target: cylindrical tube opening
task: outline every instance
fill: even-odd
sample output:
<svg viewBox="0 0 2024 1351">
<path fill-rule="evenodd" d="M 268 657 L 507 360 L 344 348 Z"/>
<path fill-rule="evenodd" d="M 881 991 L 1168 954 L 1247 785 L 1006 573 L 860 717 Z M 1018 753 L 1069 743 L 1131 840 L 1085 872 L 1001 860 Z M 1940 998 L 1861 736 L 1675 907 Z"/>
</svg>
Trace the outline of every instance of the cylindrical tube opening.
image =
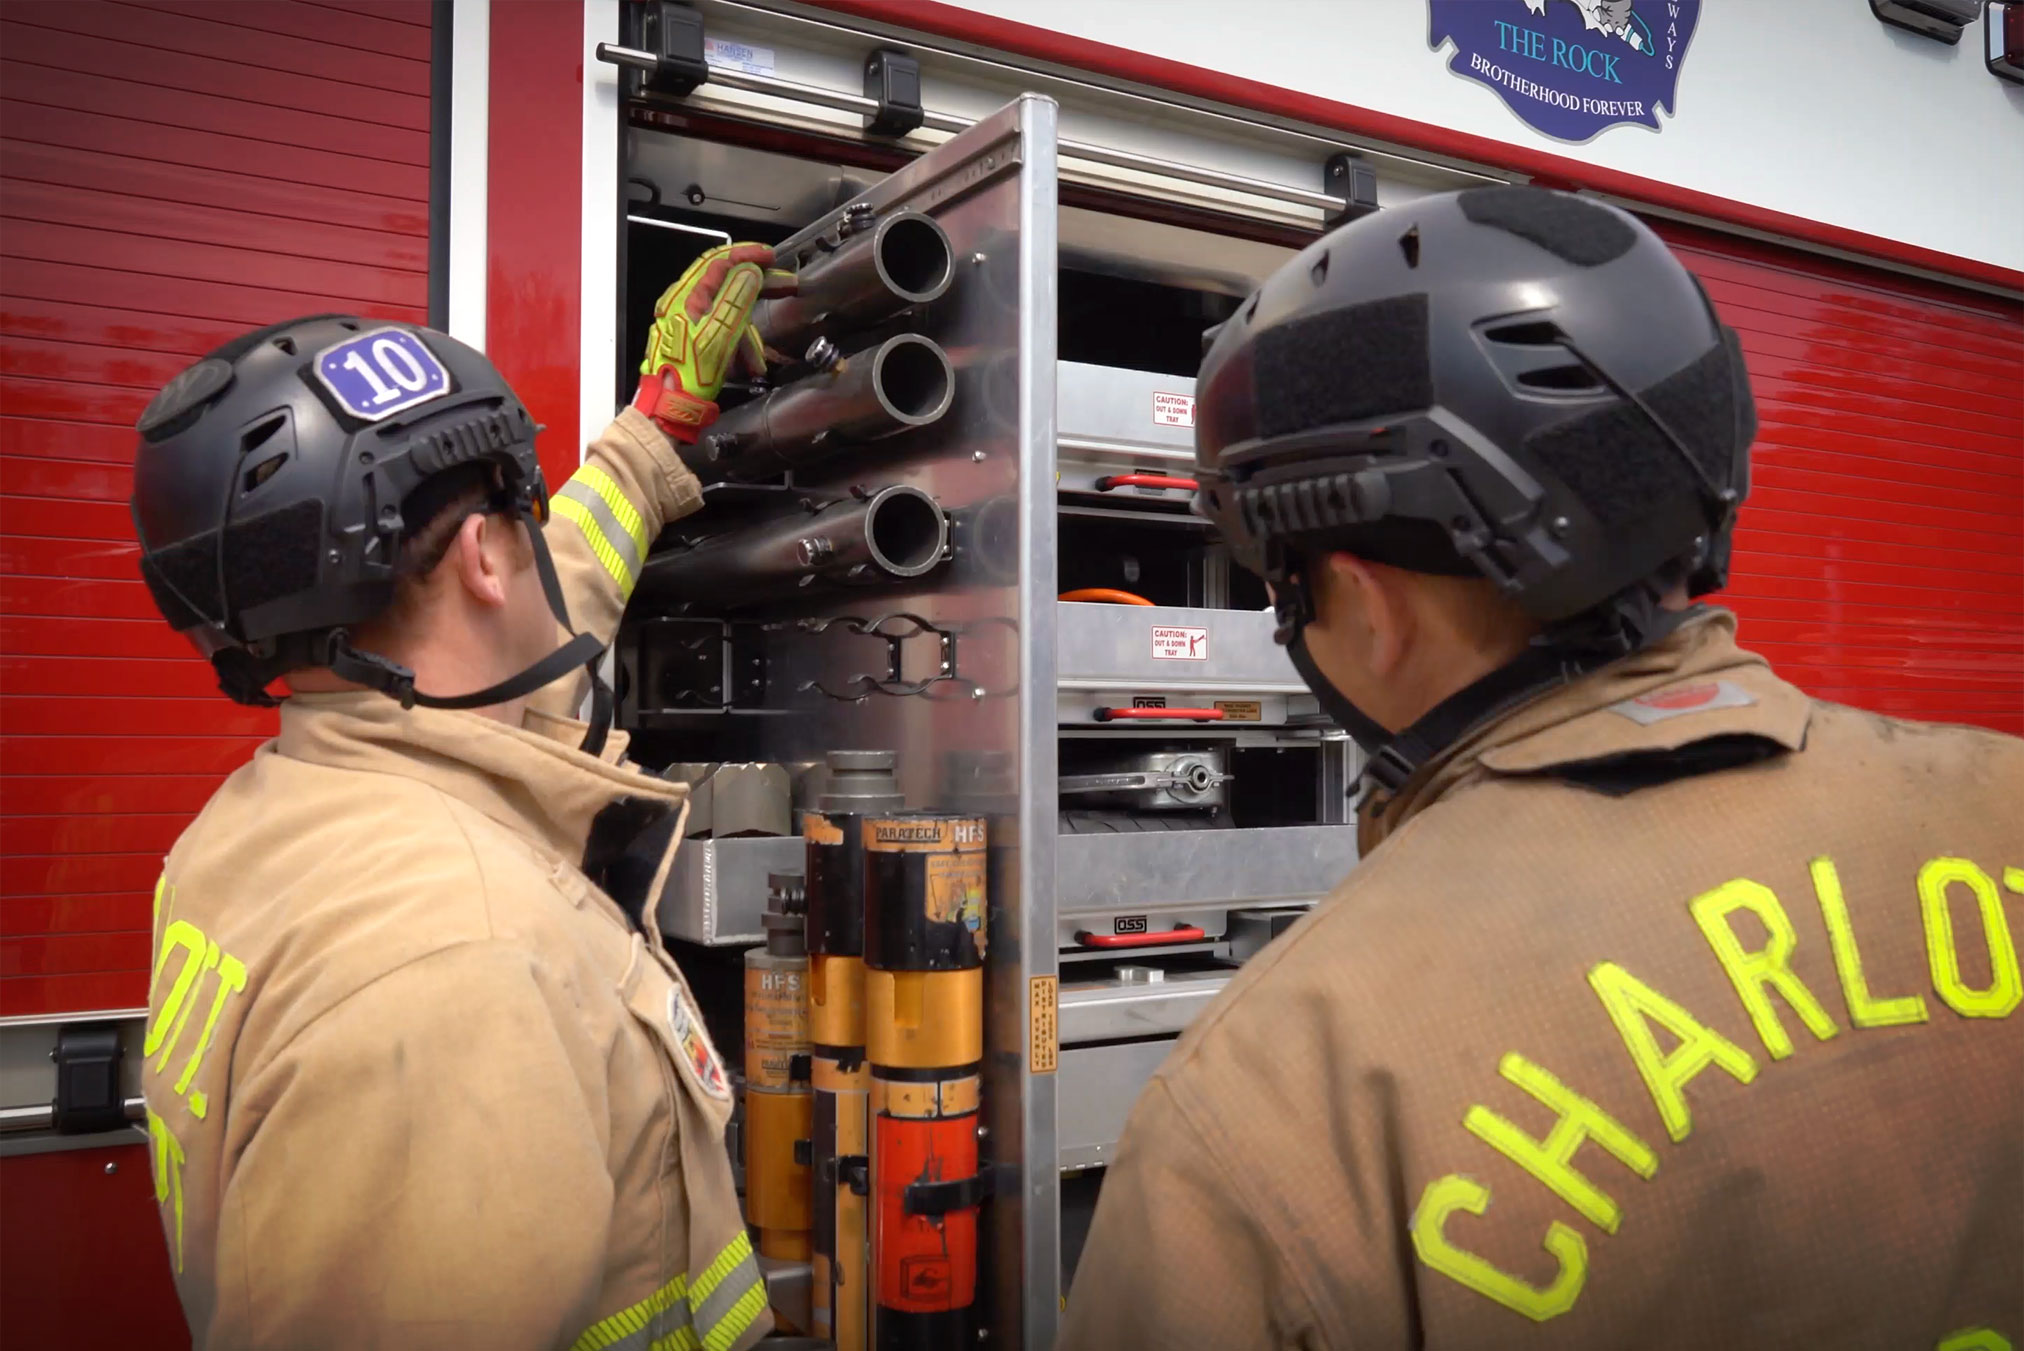
<svg viewBox="0 0 2024 1351">
<path fill-rule="evenodd" d="M 953 400 L 954 368 L 941 348 L 929 339 L 909 334 L 890 339 L 874 355 L 874 385 L 882 405 L 895 419 L 907 425 L 925 425 L 940 418 Z"/>
<path fill-rule="evenodd" d="M 880 491 L 867 506 L 865 529 L 873 561 L 890 574 L 903 577 L 919 576 L 930 570 L 940 558 L 947 542 L 946 516 L 932 498 L 916 488 L 895 485 Z"/>
<path fill-rule="evenodd" d="M 875 242 L 877 268 L 889 289 L 914 304 L 926 303 L 939 297 L 949 286 L 954 269 L 950 240 L 940 226 L 926 215 L 911 213 L 890 218 L 878 232 Z"/>
</svg>

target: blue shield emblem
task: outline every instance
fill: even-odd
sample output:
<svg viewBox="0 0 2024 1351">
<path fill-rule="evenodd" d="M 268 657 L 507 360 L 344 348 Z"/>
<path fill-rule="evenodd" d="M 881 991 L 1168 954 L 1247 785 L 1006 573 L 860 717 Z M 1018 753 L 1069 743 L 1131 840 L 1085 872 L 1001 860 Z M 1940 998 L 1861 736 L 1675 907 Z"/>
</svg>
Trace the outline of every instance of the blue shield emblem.
<svg viewBox="0 0 2024 1351">
<path fill-rule="evenodd" d="M 1453 42 L 1449 71 L 1492 88 L 1521 120 L 1549 137 L 1571 142 L 1585 142 L 1613 125 L 1632 123 L 1659 129 L 1658 109 L 1676 116 L 1676 85 L 1699 15 L 1702 0 L 1430 0 L 1430 48 Z"/>
</svg>

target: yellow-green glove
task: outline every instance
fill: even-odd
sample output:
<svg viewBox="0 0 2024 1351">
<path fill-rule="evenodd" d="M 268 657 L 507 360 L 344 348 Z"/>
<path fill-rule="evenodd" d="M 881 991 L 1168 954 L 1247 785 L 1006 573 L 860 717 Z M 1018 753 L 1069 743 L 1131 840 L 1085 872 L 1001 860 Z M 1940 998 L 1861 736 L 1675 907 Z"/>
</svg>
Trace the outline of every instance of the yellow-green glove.
<svg viewBox="0 0 2024 1351">
<path fill-rule="evenodd" d="M 669 438 L 690 444 L 719 415 L 716 399 L 734 363 L 753 377 L 765 374 L 765 346 L 749 320 L 758 300 L 793 293 L 795 280 L 792 274 L 772 269 L 773 249 L 753 242 L 717 246 L 699 257 L 657 302 L 633 407 L 651 419 Z"/>
</svg>

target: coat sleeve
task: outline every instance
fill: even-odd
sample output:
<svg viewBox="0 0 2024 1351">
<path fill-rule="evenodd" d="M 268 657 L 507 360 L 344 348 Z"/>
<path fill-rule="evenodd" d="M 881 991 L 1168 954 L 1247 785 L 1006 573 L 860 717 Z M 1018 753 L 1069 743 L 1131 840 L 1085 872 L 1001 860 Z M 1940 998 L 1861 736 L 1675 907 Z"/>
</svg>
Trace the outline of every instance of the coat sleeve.
<svg viewBox="0 0 2024 1351">
<path fill-rule="evenodd" d="M 567 994 L 547 991 L 536 957 L 503 943 L 474 942 L 439 951 L 387 974 L 319 1017 L 234 1089 L 233 1113 L 250 1122 L 222 1184 L 213 1347 L 368 1348 L 428 1347 L 435 1351 L 516 1351 L 565 1346 L 597 1316 L 614 1191 L 604 1152 L 609 1120 L 601 1082 L 589 1073 L 602 1056 L 566 1015 Z"/>
<path fill-rule="evenodd" d="M 696 510 L 701 504 L 701 483 L 683 464 L 671 442 L 642 413 L 625 408 L 587 450 L 585 460 L 567 482 L 551 494 L 551 513 L 545 532 L 574 628 L 610 643 L 652 543 L 664 525 Z M 539 712 L 573 717 L 587 690 L 581 674 L 552 683 L 529 701 Z"/>
<path fill-rule="evenodd" d="M 1289 1278 L 1289 1271 L 1272 1239 L 1249 1212 L 1239 1180 L 1210 1149 L 1164 1079 L 1154 1078 L 1131 1113 L 1115 1163 L 1106 1171 L 1096 1213 L 1071 1284 L 1059 1351 L 1157 1351 L 1177 1347 L 1214 1347 L 1228 1351 L 1310 1351 L 1321 1346 L 1308 1308 Z"/>
</svg>

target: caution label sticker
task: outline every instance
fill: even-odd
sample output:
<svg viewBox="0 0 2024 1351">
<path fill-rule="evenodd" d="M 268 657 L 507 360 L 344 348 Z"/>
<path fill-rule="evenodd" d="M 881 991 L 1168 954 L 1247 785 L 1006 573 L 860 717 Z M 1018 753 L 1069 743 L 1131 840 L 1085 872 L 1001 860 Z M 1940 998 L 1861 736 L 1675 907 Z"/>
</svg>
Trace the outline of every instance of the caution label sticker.
<svg viewBox="0 0 2024 1351">
<path fill-rule="evenodd" d="M 1262 720 L 1262 702 L 1254 700 L 1219 700 L 1214 702 L 1214 707 L 1223 712 L 1225 721 L 1258 722 Z"/>
<path fill-rule="evenodd" d="M 1155 392 L 1153 396 L 1153 421 L 1155 425 L 1190 428 L 1196 426 L 1195 409 L 1195 400 L 1193 396 L 1175 393 Z"/>
<path fill-rule="evenodd" d="M 1151 626 L 1151 656 L 1158 660 L 1190 660 L 1205 661 L 1208 657 L 1208 629 L 1201 627 L 1167 626 Z"/>
</svg>

